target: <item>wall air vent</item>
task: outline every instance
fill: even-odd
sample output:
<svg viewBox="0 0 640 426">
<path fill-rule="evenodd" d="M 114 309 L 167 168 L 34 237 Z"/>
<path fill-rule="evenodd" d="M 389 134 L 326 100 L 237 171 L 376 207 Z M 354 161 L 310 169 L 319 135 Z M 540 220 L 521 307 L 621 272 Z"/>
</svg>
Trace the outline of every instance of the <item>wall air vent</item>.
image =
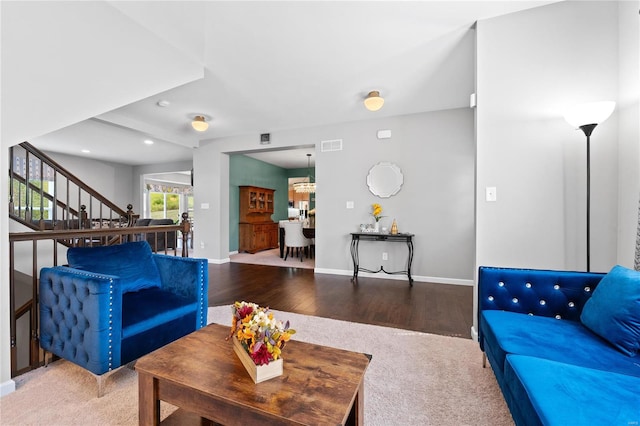
<svg viewBox="0 0 640 426">
<path fill-rule="evenodd" d="M 341 151 L 342 149 L 342 139 L 337 139 L 335 140 L 331 140 L 321 141 L 321 152 Z"/>
</svg>

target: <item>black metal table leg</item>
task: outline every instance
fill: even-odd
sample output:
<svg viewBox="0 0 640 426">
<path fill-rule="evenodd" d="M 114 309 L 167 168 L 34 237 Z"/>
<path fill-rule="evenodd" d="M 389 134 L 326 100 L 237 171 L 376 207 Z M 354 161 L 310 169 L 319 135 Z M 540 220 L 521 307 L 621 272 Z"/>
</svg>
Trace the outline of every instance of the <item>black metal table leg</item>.
<svg viewBox="0 0 640 426">
<path fill-rule="evenodd" d="M 353 272 L 352 281 L 358 280 L 357 279 L 359 268 L 359 263 L 358 248 L 359 238 L 352 238 L 351 245 L 351 253 L 353 264 L 353 268 L 354 268 Z"/>
<path fill-rule="evenodd" d="M 408 251 L 409 249 L 408 260 L 407 273 L 409 281 L 410 286 L 413 286 L 413 279 L 411 275 L 411 268 L 413 257 L 413 244 L 412 239 L 408 239 L 407 241 Z"/>
</svg>

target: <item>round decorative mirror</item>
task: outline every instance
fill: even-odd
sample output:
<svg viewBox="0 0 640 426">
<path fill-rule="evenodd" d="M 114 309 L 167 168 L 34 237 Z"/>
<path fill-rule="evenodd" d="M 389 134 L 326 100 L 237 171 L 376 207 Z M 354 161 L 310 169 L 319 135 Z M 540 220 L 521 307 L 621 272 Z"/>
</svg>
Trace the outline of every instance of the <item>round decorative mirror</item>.
<svg viewBox="0 0 640 426">
<path fill-rule="evenodd" d="M 375 195 L 381 198 L 388 198 L 398 193 L 403 185 L 403 174 L 398 166 L 389 162 L 380 162 L 371 168 L 367 176 L 367 184 L 371 192 Z"/>
</svg>

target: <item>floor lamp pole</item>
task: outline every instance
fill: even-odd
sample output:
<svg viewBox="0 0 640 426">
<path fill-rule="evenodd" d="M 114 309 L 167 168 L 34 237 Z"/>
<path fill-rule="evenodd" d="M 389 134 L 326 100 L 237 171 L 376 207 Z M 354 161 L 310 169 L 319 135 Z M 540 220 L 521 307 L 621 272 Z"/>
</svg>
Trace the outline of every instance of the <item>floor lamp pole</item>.
<svg viewBox="0 0 640 426">
<path fill-rule="evenodd" d="M 590 272 L 590 136 L 597 124 L 588 124 L 588 125 L 579 126 L 585 134 L 587 139 L 586 146 L 586 194 L 586 268 L 587 272 Z"/>
</svg>

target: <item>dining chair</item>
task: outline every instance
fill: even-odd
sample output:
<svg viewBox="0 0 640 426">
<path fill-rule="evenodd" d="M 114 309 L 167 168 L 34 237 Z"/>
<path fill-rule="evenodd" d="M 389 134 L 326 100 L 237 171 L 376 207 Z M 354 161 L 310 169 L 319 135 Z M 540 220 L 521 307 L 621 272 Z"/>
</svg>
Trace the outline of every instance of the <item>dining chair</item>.
<svg viewBox="0 0 640 426">
<path fill-rule="evenodd" d="M 296 254 L 300 259 L 301 263 L 303 260 L 304 250 L 310 246 L 310 240 L 304 237 L 302 230 L 302 222 L 293 221 L 289 222 L 286 222 L 282 224 L 285 233 L 284 238 L 284 242 L 286 249 L 284 260 L 286 261 L 291 249 L 292 256 L 293 258 L 293 249 L 296 248 Z"/>
</svg>

